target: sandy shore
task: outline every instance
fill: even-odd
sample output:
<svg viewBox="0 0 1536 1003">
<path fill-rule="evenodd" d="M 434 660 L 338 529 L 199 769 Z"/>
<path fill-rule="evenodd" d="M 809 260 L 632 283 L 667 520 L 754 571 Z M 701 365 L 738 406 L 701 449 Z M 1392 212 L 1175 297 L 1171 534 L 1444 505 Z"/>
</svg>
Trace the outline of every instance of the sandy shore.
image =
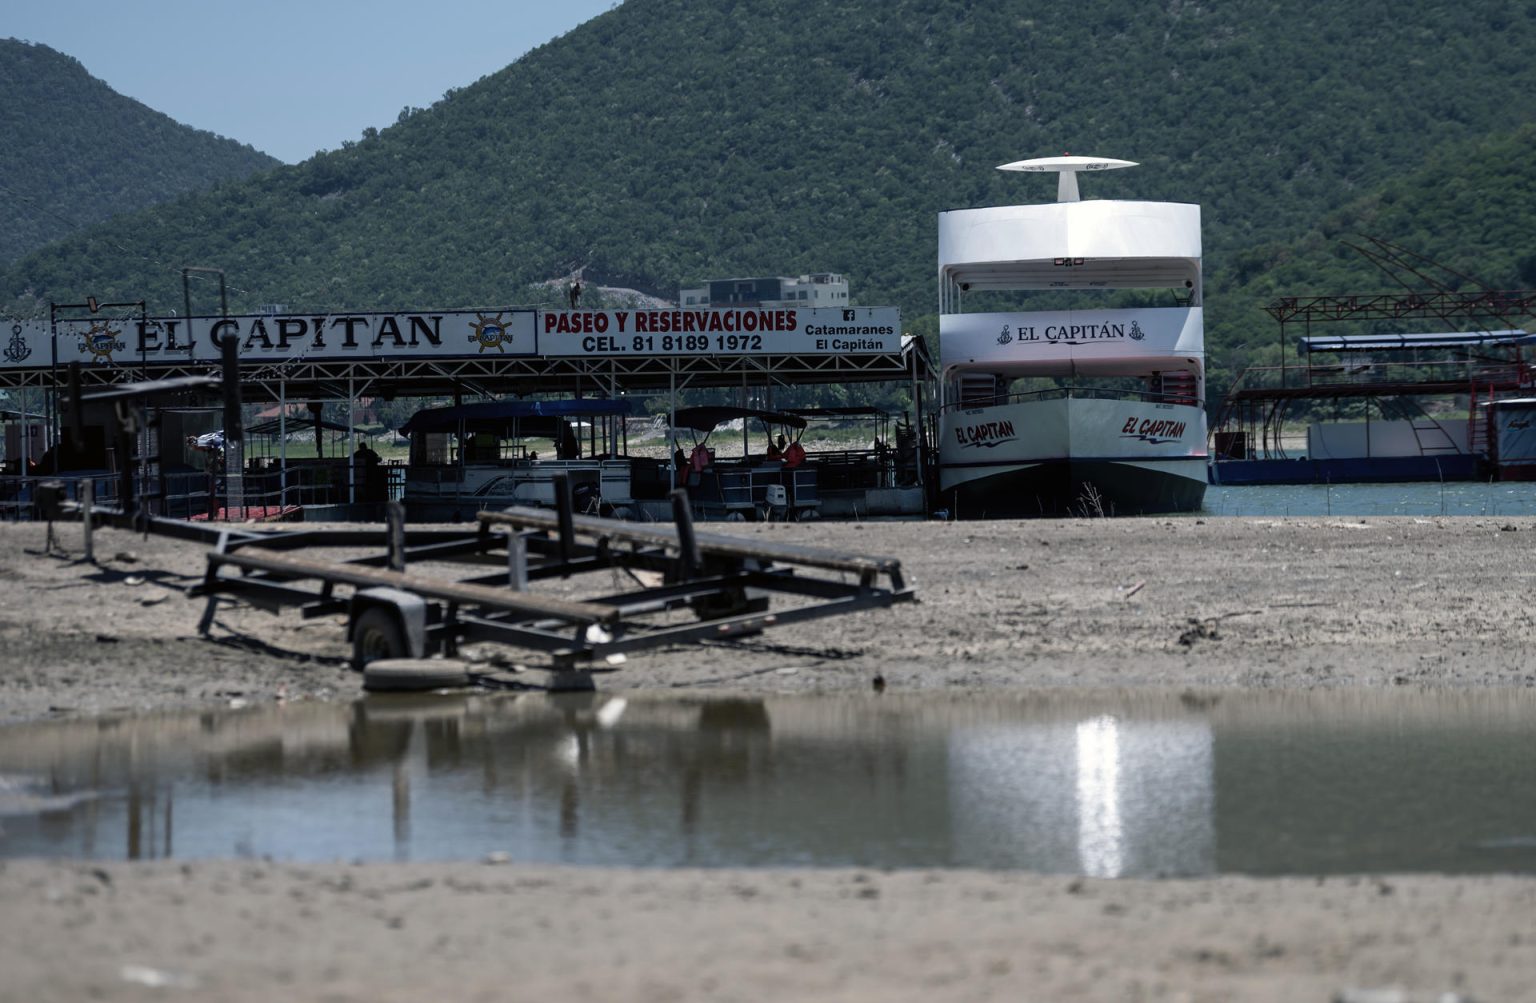
<svg viewBox="0 0 1536 1003">
<path fill-rule="evenodd" d="M 1315 880 L 1082 881 L 1014 873 L 794 871 L 661 872 L 461 865 L 106 864 L 13 860 L 0 871 L 0 999 L 101 997 L 401 999 L 412 997 L 603 999 L 1258 999 L 1536 999 L 1536 878 L 1428 876 Z M 1529 646 L 1536 519 L 1130 519 L 971 524 L 885 523 L 726 527 L 729 532 L 901 557 L 920 602 L 767 634 L 751 643 L 639 655 L 601 684 L 607 689 L 767 692 L 867 690 L 878 673 L 892 691 L 1139 688 L 1174 692 L 1536 686 L 1536 656 Z M 42 526 L 0 525 L 0 720 L 17 721 L 257 701 L 350 699 L 358 690 L 337 622 L 223 605 L 210 639 L 195 633 L 202 605 L 183 594 L 204 570 L 200 548 L 111 530 L 97 536 L 97 564 L 79 563 L 79 527 L 59 528 L 67 556 L 42 556 Z"/>
</svg>

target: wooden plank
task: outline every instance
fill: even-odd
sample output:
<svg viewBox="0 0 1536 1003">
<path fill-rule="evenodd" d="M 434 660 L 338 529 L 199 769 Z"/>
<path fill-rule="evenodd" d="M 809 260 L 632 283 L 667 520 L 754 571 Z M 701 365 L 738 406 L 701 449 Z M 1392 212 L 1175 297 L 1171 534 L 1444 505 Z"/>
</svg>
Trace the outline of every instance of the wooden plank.
<svg viewBox="0 0 1536 1003">
<path fill-rule="evenodd" d="M 767 559 L 831 570 L 861 573 L 899 573 L 900 561 L 895 558 L 845 554 L 825 549 L 791 544 L 748 541 L 726 535 L 695 533 L 699 546 L 705 554 L 722 557 Z M 641 524 L 576 514 L 572 519 L 576 533 L 636 543 L 675 547 L 679 546 L 676 528 L 669 525 Z M 502 512 L 480 512 L 477 517 L 482 525 L 505 525 L 520 529 L 558 530 L 558 517 L 553 511 L 526 507 L 515 507 Z"/>
<path fill-rule="evenodd" d="M 257 553 L 254 548 L 248 547 L 231 553 L 209 553 L 210 569 L 226 564 L 245 569 L 304 578 L 313 578 L 361 587 L 387 586 L 431 598 L 552 618 L 578 624 L 613 623 L 619 619 L 619 611 L 600 604 L 536 595 L 488 586 L 447 581 L 359 565 L 309 561 L 284 554 Z"/>
</svg>

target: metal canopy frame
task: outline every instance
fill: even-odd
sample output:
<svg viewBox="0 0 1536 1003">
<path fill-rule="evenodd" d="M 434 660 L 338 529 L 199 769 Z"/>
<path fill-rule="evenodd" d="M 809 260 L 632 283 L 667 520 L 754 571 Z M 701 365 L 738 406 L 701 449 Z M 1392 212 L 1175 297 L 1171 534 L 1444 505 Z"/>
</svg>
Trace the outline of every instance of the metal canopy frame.
<svg viewBox="0 0 1536 1003">
<path fill-rule="evenodd" d="M 236 373 L 244 402 L 269 401 L 284 407 L 293 400 L 354 402 L 363 395 L 391 400 L 401 397 L 519 397 L 537 395 L 616 398 L 633 393 L 676 394 L 684 389 L 724 388 L 744 392 L 750 386 L 769 389 L 797 385 L 899 382 L 911 384 L 918 427 L 925 427 L 924 410 L 934 376 L 934 362 L 923 337 L 903 336 L 899 350 L 848 354 L 691 355 L 550 357 L 482 354 L 440 357 L 411 356 L 341 359 L 236 360 Z M 78 388 L 87 394 L 132 381 L 171 381 L 222 376 L 221 364 L 163 357 L 126 359 L 120 364 L 79 366 Z M 58 368 L 52 364 L 51 360 L 34 366 L 0 368 L 0 390 L 41 390 L 53 400 L 68 392 Z M 170 405 L 203 405 L 206 400 L 190 393 Z M 51 442 L 58 439 L 56 408 L 48 408 Z M 348 500 L 354 499 L 349 467 Z M 353 452 L 353 439 L 349 436 L 347 452 Z"/>
<path fill-rule="evenodd" d="M 670 387 L 740 387 L 744 378 L 778 385 L 838 382 L 876 382 L 922 378 L 932 370 L 923 339 L 911 338 L 899 352 L 862 355 L 686 356 L 571 358 L 507 357 L 418 358 L 354 360 L 297 359 L 275 364 L 269 361 L 240 364 L 240 378 L 248 397 L 264 393 L 275 399 L 282 384 L 288 396 L 346 400 L 348 384 L 366 385 L 375 396 L 440 396 L 469 386 L 482 395 L 521 395 L 540 393 L 595 395 L 664 390 Z M 81 367 L 85 386 L 104 386 L 132 380 L 218 375 L 216 364 L 170 362 L 150 365 Z M 62 390 L 52 366 L 0 369 L 0 389 Z"/>
<path fill-rule="evenodd" d="M 1530 337 L 1522 321 L 1536 313 L 1536 291 L 1454 290 L 1442 288 L 1425 292 L 1278 297 L 1265 308 L 1279 326 L 1280 366 L 1254 367 L 1241 372 L 1222 401 L 1210 430 L 1213 444 L 1223 435 L 1247 435 L 1247 447 L 1263 458 L 1286 458 L 1281 436 L 1293 405 L 1303 401 L 1401 399 L 1418 408 L 1417 399 L 1456 394 L 1469 395 L 1468 442 L 1473 453 L 1486 438 L 1486 422 L 1478 421 L 1478 403 L 1529 390 L 1533 373 L 1522 351 Z M 1459 369 L 1440 378 L 1420 372 L 1407 379 L 1376 376 L 1374 364 L 1355 369 L 1299 363 L 1300 356 L 1315 353 L 1348 357 L 1351 352 L 1408 353 L 1422 349 L 1457 352 Z M 1426 321 L 1442 321 L 1451 326 L 1474 324 L 1477 330 L 1464 332 L 1323 337 L 1312 335 L 1312 325 L 1356 321 Z M 1374 238 L 1368 238 L 1381 252 L 1358 249 L 1375 261 L 1385 252 L 1387 262 L 1400 265 L 1407 252 Z M 1297 348 L 1298 363 L 1286 364 L 1287 325 L 1298 323 L 1304 327 Z M 1491 354 L 1497 349 L 1505 350 L 1506 356 Z M 1428 279 L 1416 268 L 1412 274 Z"/>
</svg>

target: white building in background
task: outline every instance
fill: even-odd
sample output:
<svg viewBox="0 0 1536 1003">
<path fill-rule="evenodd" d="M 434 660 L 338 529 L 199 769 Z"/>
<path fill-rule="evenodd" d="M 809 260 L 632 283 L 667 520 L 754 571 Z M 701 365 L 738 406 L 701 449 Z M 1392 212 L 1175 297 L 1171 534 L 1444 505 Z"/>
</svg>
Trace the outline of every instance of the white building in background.
<svg viewBox="0 0 1536 1003">
<path fill-rule="evenodd" d="M 841 275 L 832 273 L 815 273 L 791 277 L 758 277 L 709 280 L 701 286 L 680 289 L 678 302 L 681 307 L 845 307 L 850 306 L 847 280 Z"/>
</svg>

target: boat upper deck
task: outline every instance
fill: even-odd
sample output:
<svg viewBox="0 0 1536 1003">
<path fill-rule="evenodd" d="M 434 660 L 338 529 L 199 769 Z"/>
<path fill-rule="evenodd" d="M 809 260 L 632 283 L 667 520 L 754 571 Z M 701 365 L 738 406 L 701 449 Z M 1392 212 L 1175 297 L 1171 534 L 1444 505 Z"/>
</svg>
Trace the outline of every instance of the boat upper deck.
<svg viewBox="0 0 1536 1003">
<path fill-rule="evenodd" d="M 940 283 L 962 292 L 994 290 L 1179 288 L 1198 292 L 1201 260 L 1200 206 L 1186 203 L 1100 200 L 1094 201 L 989 207 L 948 211 L 938 214 Z"/>
<path fill-rule="evenodd" d="M 948 373 L 980 372 L 986 378 L 1122 376 L 1161 380 L 1161 374 L 1181 372 L 1199 382 L 1203 377 L 1200 206 L 1189 203 L 1108 199 L 1081 201 L 1076 174 L 1133 166 L 1132 162 L 1064 156 L 1005 164 L 999 170 L 1058 173 L 1058 202 L 950 210 L 938 215 L 941 367 Z M 1041 307 L 1017 305 L 1007 294 L 1035 291 L 1085 294 L 1090 301 L 1082 305 L 1052 296 Z M 1114 290 L 1152 290 L 1139 306 L 1106 294 Z"/>
</svg>

